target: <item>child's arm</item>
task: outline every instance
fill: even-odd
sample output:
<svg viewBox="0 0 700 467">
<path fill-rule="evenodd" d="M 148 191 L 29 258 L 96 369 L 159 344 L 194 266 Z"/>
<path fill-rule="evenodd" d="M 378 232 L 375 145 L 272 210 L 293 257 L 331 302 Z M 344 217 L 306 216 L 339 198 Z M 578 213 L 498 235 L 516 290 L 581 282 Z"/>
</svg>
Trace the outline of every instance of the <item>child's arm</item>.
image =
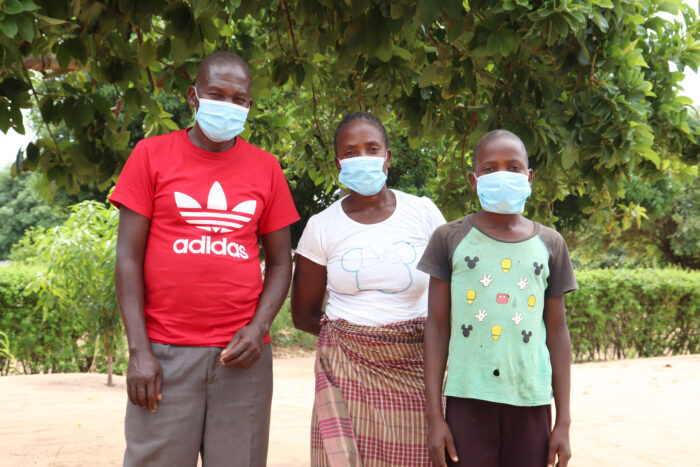
<svg viewBox="0 0 700 467">
<path fill-rule="evenodd" d="M 445 448 L 454 462 L 458 462 L 457 454 L 450 429 L 443 416 L 442 403 L 442 388 L 448 352 L 450 333 L 450 283 L 431 276 L 429 288 L 428 311 L 424 334 L 424 376 L 426 391 L 426 414 L 428 425 L 428 445 L 434 466 L 445 467 Z"/>
<path fill-rule="evenodd" d="M 566 467 L 571 456 L 569 439 L 570 415 L 570 376 L 571 342 L 565 314 L 565 302 L 564 295 L 545 299 L 544 318 L 547 336 L 546 342 L 550 355 L 552 370 L 552 381 L 556 412 L 556 417 L 549 443 L 548 456 L 548 466 L 553 467 L 558 456 L 557 467 Z"/>
</svg>

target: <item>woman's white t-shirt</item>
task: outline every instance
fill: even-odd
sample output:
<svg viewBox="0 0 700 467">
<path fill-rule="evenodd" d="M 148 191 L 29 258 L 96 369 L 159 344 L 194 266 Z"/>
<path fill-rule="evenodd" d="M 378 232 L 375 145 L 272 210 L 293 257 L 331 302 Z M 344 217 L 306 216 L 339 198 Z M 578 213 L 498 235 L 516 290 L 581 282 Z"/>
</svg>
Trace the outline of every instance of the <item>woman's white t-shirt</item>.
<svg viewBox="0 0 700 467">
<path fill-rule="evenodd" d="M 329 320 L 343 319 L 353 324 L 379 326 L 426 316 L 429 275 L 415 269 L 433 232 L 440 225 L 445 223 L 445 219 L 432 201 L 425 197 L 419 197 L 391 189 L 396 198 L 395 210 L 390 217 L 381 222 L 373 224 L 361 224 L 348 217 L 343 210 L 340 199 L 323 211 L 310 218 L 301 237 L 296 252 L 310 260 L 327 268 L 327 288 L 329 295 L 325 313 Z"/>
</svg>

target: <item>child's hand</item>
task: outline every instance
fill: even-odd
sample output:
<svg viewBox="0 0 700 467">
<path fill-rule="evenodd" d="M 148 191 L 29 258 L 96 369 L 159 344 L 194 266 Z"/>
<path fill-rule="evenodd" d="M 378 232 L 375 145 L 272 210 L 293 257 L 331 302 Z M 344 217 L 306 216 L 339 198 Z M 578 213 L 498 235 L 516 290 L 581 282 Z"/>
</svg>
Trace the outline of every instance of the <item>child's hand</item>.
<svg viewBox="0 0 700 467">
<path fill-rule="evenodd" d="M 428 445 L 433 465 L 437 467 L 446 467 L 445 454 L 445 449 L 453 462 L 458 462 L 457 454 L 452 434 L 448 425 L 443 418 L 432 423 L 428 422 Z"/>
<path fill-rule="evenodd" d="M 571 456 L 571 452 L 569 440 L 569 430 L 567 425 L 566 427 L 559 425 L 555 425 L 550 437 L 547 461 L 547 467 L 566 467 Z M 556 462 L 558 456 L 558 464 Z"/>
</svg>

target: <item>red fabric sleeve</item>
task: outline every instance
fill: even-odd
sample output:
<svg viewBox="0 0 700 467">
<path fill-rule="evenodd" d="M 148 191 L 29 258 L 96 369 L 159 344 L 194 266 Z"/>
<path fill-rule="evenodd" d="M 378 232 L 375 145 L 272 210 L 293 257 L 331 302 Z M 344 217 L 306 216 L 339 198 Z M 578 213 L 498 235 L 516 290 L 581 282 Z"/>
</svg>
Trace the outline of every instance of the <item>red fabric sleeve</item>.
<svg viewBox="0 0 700 467">
<path fill-rule="evenodd" d="M 118 208 L 123 205 L 135 212 L 150 219 L 152 215 L 155 189 L 155 183 L 149 161 L 147 145 L 140 141 L 135 147 L 127 161 L 122 171 L 112 194 L 109 198 L 109 201 Z"/>
<path fill-rule="evenodd" d="M 270 197 L 258 225 L 258 232 L 262 235 L 269 233 L 287 226 L 299 220 L 300 219 L 293 202 L 292 196 L 283 172 L 278 162 L 275 158 L 273 164 L 271 164 L 270 185 Z"/>
</svg>

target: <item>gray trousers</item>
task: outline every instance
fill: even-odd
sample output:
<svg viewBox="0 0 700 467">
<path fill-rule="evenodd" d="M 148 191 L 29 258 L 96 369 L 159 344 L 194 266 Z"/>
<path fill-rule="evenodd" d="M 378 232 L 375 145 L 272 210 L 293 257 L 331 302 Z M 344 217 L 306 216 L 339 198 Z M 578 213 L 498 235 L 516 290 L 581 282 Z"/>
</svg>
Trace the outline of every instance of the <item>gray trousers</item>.
<svg viewBox="0 0 700 467">
<path fill-rule="evenodd" d="M 152 343 L 151 347 L 162 368 L 163 374 L 162 398 L 155 413 L 127 402 L 125 429 L 127 445 L 123 466 L 132 467 L 152 466 L 163 467 L 195 467 L 201 452 L 203 467 L 262 467 L 266 466 L 272 393 L 272 356 L 270 344 L 265 344 L 260 358 L 252 368 L 246 369 L 224 367 L 219 361 L 220 347 L 187 347 Z"/>
</svg>

